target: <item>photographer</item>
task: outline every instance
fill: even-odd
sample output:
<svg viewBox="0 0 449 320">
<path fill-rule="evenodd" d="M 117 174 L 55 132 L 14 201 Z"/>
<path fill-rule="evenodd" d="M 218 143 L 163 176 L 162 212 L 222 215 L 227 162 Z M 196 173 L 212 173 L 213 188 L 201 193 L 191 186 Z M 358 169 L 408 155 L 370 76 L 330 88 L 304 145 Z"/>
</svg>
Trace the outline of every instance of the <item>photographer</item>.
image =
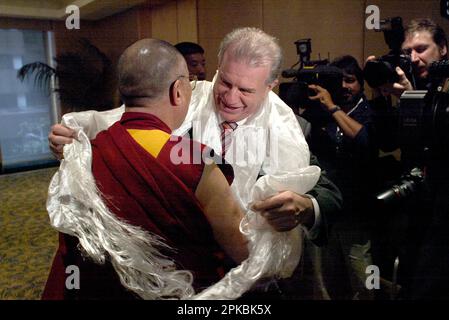
<svg viewBox="0 0 449 320">
<path fill-rule="evenodd" d="M 323 250 L 323 274 L 327 284 L 328 291 L 332 299 L 373 299 L 373 293 L 366 289 L 365 285 L 366 275 L 365 271 L 367 266 L 372 264 L 369 228 L 370 212 L 369 197 L 372 193 L 373 179 L 372 168 L 377 156 L 377 148 L 374 135 L 373 113 L 363 93 L 363 79 L 362 72 L 355 58 L 351 56 L 344 56 L 333 61 L 330 65 L 343 70 L 343 98 L 339 106 L 335 104 L 331 95 L 328 90 L 318 85 L 308 85 L 317 94 L 309 99 L 319 101 L 322 108 L 327 111 L 327 120 L 324 125 L 311 120 L 312 130 L 310 141 L 310 147 L 320 160 L 322 167 L 341 190 L 344 201 L 342 216 L 340 221 L 336 222 L 329 236 L 329 246 Z M 312 108 L 321 108 L 313 105 L 307 107 L 302 117 L 307 118 Z"/>
<path fill-rule="evenodd" d="M 442 153 L 440 148 L 433 148 L 430 153 L 426 165 L 425 188 L 421 200 L 419 211 L 415 213 L 415 223 L 411 235 L 422 240 L 414 255 L 417 259 L 412 275 L 410 290 L 406 295 L 407 298 L 416 299 L 449 299 L 449 235 L 448 231 L 449 225 L 449 203 L 448 199 L 449 183 L 449 171 L 447 167 L 447 156 Z M 430 89 L 429 67 L 432 62 L 447 59 L 447 39 L 443 29 L 431 21 L 423 19 L 418 21 L 413 21 L 406 30 L 406 37 L 402 47 L 404 51 L 411 55 L 415 73 L 420 81 L 416 89 Z"/>
<path fill-rule="evenodd" d="M 406 299 L 449 299 L 449 232 L 449 203 L 448 199 L 449 185 L 449 171 L 447 167 L 447 156 L 443 151 L 447 147 L 445 143 L 436 144 L 432 142 L 428 147 L 428 151 L 423 153 L 422 159 L 416 159 L 403 151 L 403 147 L 397 143 L 396 147 L 401 147 L 402 154 L 401 161 L 405 171 L 411 168 L 410 164 L 420 167 L 424 173 L 424 181 L 419 192 L 412 197 L 405 198 L 400 209 L 406 217 L 407 225 L 407 232 L 404 242 L 404 255 L 400 257 L 400 281 L 403 288 L 401 296 Z M 404 31 L 405 38 L 402 47 L 403 52 L 410 56 L 416 82 L 414 87 L 401 69 L 396 68 L 400 81 L 384 85 L 379 88 L 384 97 L 391 95 L 398 97 L 406 90 L 421 89 L 434 93 L 435 88 L 431 86 L 431 76 L 429 72 L 430 65 L 434 62 L 447 59 L 447 40 L 443 29 L 429 19 L 419 19 L 411 22 Z M 377 98 L 376 111 L 381 110 L 394 115 L 395 109 L 381 98 Z M 432 127 L 428 127 L 423 134 L 433 135 L 436 130 L 432 122 Z M 395 140 L 401 128 L 396 128 L 390 132 L 392 140 Z M 382 124 L 379 120 L 378 130 L 383 130 Z M 434 106 L 427 104 L 428 109 Z"/>
<path fill-rule="evenodd" d="M 411 21 L 404 31 L 405 40 L 402 44 L 402 49 L 404 53 L 410 56 L 413 68 L 413 72 L 416 79 L 416 87 L 414 88 L 403 72 L 399 67 L 395 68 L 401 81 L 391 84 L 386 84 L 380 87 L 381 91 L 384 95 L 388 94 L 392 94 L 398 97 L 406 90 L 414 90 L 412 89 L 423 90 L 428 89 L 428 68 L 432 62 L 439 61 L 447 58 L 447 41 L 445 33 L 443 29 L 430 19 L 419 19 Z"/>
<path fill-rule="evenodd" d="M 410 57 L 412 65 L 412 79 L 407 78 L 405 73 L 398 65 L 395 69 L 399 79 L 397 82 L 384 84 L 373 90 L 374 98 L 372 102 L 372 106 L 376 112 L 376 127 L 378 131 L 380 147 L 382 150 L 387 152 L 395 150 L 399 147 L 397 126 L 398 122 L 398 114 L 396 108 L 392 108 L 391 95 L 399 98 L 405 90 L 427 90 L 429 85 L 428 72 L 428 68 L 432 62 L 443 60 L 447 58 L 447 41 L 445 33 L 443 29 L 430 19 L 418 19 L 411 21 L 404 31 L 404 40 L 401 46 L 403 52 Z M 375 56 L 369 56 L 366 61 L 371 61 L 375 60 Z M 415 86 L 411 85 L 414 81 Z"/>
</svg>

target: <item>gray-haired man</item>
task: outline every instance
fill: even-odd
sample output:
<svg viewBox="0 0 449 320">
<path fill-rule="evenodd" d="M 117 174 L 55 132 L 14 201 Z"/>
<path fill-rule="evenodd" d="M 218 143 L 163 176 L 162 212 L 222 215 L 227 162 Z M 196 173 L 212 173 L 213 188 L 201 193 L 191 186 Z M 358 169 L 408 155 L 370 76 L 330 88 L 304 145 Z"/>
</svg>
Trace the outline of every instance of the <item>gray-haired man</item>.
<svg viewBox="0 0 449 320">
<path fill-rule="evenodd" d="M 212 82 L 203 81 L 198 82 L 192 96 L 186 121 L 173 133 L 183 135 L 193 128 L 193 139 L 200 141 L 225 155 L 225 159 L 233 165 L 236 178 L 231 186 L 241 205 L 246 209 L 251 207 L 262 214 L 277 231 L 288 231 L 300 224 L 304 227 L 310 239 L 319 245 L 325 241 L 327 227 L 341 207 L 341 196 L 337 188 L 322 175 L 316 186 L 306 194 L 298 194 L 291 191 L 283 191 L 257 203 L 251 203 L 253 187 L 259 176 L 283 173 L 289 174 L 316 163 L 316 159 L 310 157 L 308 146 L 292 111 L 272 90 L 278 83 L 278 77 L 281 65 L 282 53 L 276 39 L 255 28 L 239 28 L 228 34 L 221 44 L 219 55 L 219 68 Z M 124 110 L 120 108 L 105 112 L 88 111 L 76 114 L 77 120 L 85 129 L 90 138 L 119 119 Z M 60 125 L 54 125 L 49 136 L 50 146 L 55 154 L 61 155 L 63 144 L 71 142 L 72 131 Z"/>
</svg>

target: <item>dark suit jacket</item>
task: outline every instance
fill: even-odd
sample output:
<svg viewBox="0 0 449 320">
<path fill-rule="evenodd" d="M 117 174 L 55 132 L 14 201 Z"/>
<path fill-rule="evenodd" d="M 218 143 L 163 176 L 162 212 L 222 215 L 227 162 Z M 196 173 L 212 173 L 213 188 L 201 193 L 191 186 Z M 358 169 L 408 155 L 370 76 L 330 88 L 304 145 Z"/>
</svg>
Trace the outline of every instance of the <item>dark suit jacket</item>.
<svg viewBox="0 0 449 320">
<path fill-rule="evenodd" d="M 319 180 L 313 189 L 307 193 L 316 199 L 320 208 L 321 220 L 320 230 L 317 237 L 311 241 L 318 246 L 322 246 L 327 243 L 328 235 L 331 226 L 338 217 L 341 210 L 342 210 L 343 200 L 341 192 L 335 184 L 328 179 L 326 172 L 323 168 Z M 307 141 L 309 139 L 311 132 L 311 124 L 305 119 L 300 116 L 296 116 L 302 130 Z M 310 165 L 315 165 L 322 168 L 316 156 L 311 153 L 310 160 Z"/>
<path fill-rule="evenodd" d="M 327 243 L 328 235 L 330 229 L 332 225 L 338 217 L 342 208 L 343 200 L 340 191 L 335 184 L 328 179 L 325 171 L 322 170 L 320 177 L 315 187 L 307 193 L 316 199 L 320 208 L 321 220 L 320 230 L 318 236 L 311 241 L 318 246 L 322 246 Z M 316 165 L 320 167 L 317 157 L 311 154 L 310 159 L 310 165 Z"/>
<path fill-rule="evenodd" d="M 321 220 L 318 236 L 314 239 L 312 241 L 315 245 L 320 246 L 327 244 L 328 234 L 331 226 L 341 211 L 343 202 L 341 193 L 334 183 L 328 179 L 324 170 L 322 170 L 320 177 L 315 187 L 307 193 L 316 199 L 320 208 Z M 304 130 L 305 126 L 311 126 L 305 119 L 298 119 L 303 132 L 310 132 L 310 130 Z M 316 165 L 321 168 L 317 158 L 311 154 L 310 159 L 310 165 Z M 193 136 L 192 128 L 189 131 L 189 137 Z"/>
</svg>

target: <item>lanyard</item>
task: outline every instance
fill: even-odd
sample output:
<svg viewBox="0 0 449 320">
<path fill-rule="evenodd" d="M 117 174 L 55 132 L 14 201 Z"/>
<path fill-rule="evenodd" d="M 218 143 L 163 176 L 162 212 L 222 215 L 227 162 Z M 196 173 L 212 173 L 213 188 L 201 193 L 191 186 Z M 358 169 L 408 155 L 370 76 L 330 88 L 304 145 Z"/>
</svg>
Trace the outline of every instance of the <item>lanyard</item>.
<svg viewBox="0 0 449 320">
<path fill-rule="evenodd" d="M 354 110 L 356 110 L 358 107 L 362 102 L 363 100 L 363 96 L 354 107 L 348 112 L 347 113 L 348 117 Z M 337 128 L 336 132 L 337 138 L 340 133 L 340 128 L 337 123 Z"/>
</svg>

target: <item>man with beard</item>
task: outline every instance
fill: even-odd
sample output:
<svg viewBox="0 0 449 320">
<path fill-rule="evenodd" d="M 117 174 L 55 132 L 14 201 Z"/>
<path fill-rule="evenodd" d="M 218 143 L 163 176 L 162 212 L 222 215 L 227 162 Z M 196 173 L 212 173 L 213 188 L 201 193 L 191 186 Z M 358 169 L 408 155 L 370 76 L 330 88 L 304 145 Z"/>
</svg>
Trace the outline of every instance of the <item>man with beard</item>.
<svg viewBox="0 0 449 320">
<path fill-rule="evenodd" d="M 323 274 L 331 299 L 373 299 L 373 292 L 366 289 L 366 267 L 372 264 L 369 230 L 370 207 L 368 203 L 372 190 L 373 170 L 377 155 L 377 147 L 374 134 L 373 112 L 363 92 L 363 80 L 362 71 L 354 57 L 347 55 L 333 61 L 330 65 L 340 68 L 343 72 L 342 86 L 344 91 L 342 102 L 339 106 L 335 104 L 329 92 L 323 87 L 309 84 L 309 88 L 317 93 L 309 99 L 319 101 L 323 109 L 327 111 L 324 122 L 314 124 L 313 119 L 310 141 L 310 149 L 319 159 L 322 167 L 341 190 L 343 197 L 343 212 L 340 220 L 336 222 L 329 235 L 329 246 L 323 249 Z M 308 110 L 302 115 L 307 119 Z"/>
</svg>

